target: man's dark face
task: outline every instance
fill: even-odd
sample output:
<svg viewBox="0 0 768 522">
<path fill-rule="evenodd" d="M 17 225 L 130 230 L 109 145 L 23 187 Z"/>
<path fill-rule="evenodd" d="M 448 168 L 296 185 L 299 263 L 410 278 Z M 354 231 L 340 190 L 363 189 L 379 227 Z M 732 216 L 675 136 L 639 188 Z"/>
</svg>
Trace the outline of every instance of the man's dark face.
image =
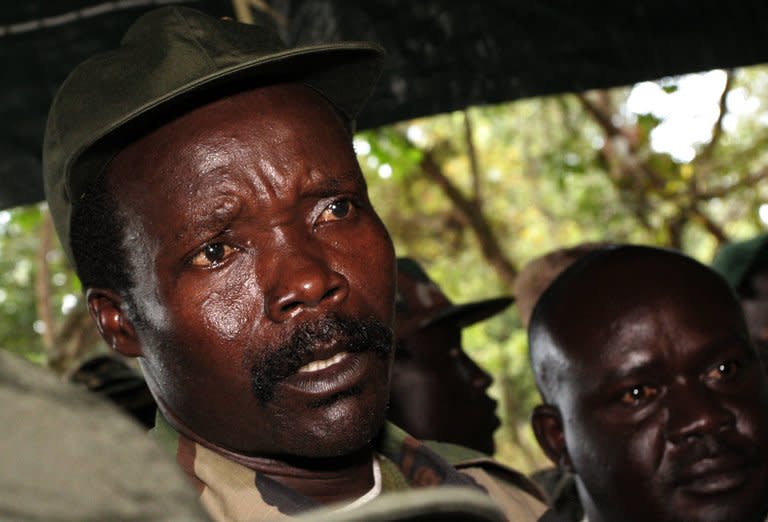
<svg viewBox="0 0 768 522">
<path fill-rule="evenodd" d="M 382 425 L 388 397 L 394 289 L 394 254 L 390 238 L 368 200 L 367 191 L 346 130 L 331 106 L 310 88 L 296 85 L 281 85 L 240 93 L 197 109 L 155 131 L 121 152 L 112 162 L 107 175 L 126 222 L 125 242 L 135 287 L 131 294 L 140 318 L 134 326 L 141 345 L 142 364 L 150 387 L 168 419 L 211 443 L 245 454 L 283 454 L 315 457 L 345 454 L 366 445 Z"/>
<path fill-rule="evenodd" d="M 768 396 L 765 377 L 736 304 L 728 295 L 727 289 L 710 274 L 690 270 L 690 265 L 660 259 L 656 267 L 646 271 L 639 265 L 613 279 L 612 287 L 605 286 L 606 280 L 595 274 L 582 287 L 592 289 L 592 296 L 612 296 L 608 299 L 582 297 L 581 307 L 555 327 L 554 339 L 567 343 L 564 366 L 558 374 L 562 379 L 554 400 L 561 413 L 566 449 L 590 520 L 722 521 L 727 520 L 764 520 L 768 498 Z M 620 290 L 615 283 L 624 277 Z"/>
<path fill-rule="evenodd" d="M 397 354 L 393 368 L 389 418 L 416 437 L 460 444 L 491 454 L 494 450 L 493 434 L 500 423 L 495 414 L 496 402 L 486 394 L 493 379 L 472 361 L 464 352 L 461 345 L 461 329 L 445 320 L 419 329 L 405 339 L 398 340 Z"/>
</svg>

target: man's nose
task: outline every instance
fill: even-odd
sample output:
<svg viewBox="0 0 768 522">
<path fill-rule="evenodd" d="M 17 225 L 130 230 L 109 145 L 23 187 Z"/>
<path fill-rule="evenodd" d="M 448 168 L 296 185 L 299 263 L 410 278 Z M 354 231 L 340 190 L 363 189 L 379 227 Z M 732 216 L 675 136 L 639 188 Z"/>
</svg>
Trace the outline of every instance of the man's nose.
<svg viewBox="0 0 768 522">
<path fill-rule="evenodd" d="M 319 249 L 312 253 L 308 244 L 307 248 L 295 248 L 283 253 L 275 263 L 274 272 L 276 281 L 266 297 L 266 312 L 272 321 L 283 322 L 300 314 L 308 312 L 327 312 L 346 299 L 349 292 L 348 280 L 331 267 L 328 261 Z"/>
<path fill-rule="evenodd" d="M 493 381 L 493 377 L 479 366 L 475 361 L 464 352 L 462 347 L 456 349 L 455 355 L 458 359 L 457 364 L 461 369 L 465 376 L 465 382 L 470 383 L 473 388 L 483 392 L 489 388 Z"/>
<path fill-rule="evenodd" d="M 683 443 L 692 438 L 705 436 L 735 427 L 735 417 L 724 405 L 721 396 L 703 383 L 697 382 L 695 384 L 691 383 L 676 384 L 670 387 L 667 396 L 667 408 L 668 412 L 667 427 L 667 438 L 674 443 Z"/>
<path fill-rule="evenodd" d="M 486 390 L 490 387 L 493 382 L 493 377 L 489 373 L 484 370 L 480 369 L 480 372 L 476 378 L 475 377 L 474 383 L 476 387 L 482 390 Z"/>
</svg>

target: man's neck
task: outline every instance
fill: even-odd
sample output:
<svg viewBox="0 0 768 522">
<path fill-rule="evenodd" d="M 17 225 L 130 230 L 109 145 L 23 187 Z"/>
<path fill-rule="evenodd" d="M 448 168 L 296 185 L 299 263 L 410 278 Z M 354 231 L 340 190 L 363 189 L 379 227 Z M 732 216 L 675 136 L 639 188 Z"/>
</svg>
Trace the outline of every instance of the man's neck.
<svg viewBox="0 0 768 522">
<path fill-rule="evenodd" d="M 328 504 L 346 501 L 352 501 L 368 492 L 374 486 L 373 465 L 373 450 L 369 445 L 351 454 L 337 457 L 321 458 L 313 458 L 290 456 L 262 457 L 240 455 L 204 442 L 198 441 L 229 459 L 257 472 L 322 504 Z"/>
<path fill-rule="evenodd" d="M 165 419 L 178 433 L 220 455 L 322 504 L 328 504 L 347 501 L 353 501 L 365 494 L 374 487 L 373 462 L 373 450 L 370 444 L 350 454 L 336 457 L 313 458 L 281 455 L 277 456 L 257 456 L 245 455 L 219 446 L 199 436 L 189 429 L 177 417 L 161 407 Z"/>
</svg>

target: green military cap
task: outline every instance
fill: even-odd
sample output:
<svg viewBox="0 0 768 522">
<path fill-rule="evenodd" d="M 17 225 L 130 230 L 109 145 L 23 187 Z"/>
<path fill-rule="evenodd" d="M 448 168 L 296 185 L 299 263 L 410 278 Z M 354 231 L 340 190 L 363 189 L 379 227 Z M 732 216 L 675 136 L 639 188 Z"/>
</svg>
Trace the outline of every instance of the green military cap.
<svg viewBox="0 0 768 522">
<path fill-rule="evenodd" d="M 461 304 L 454 304 L 433 280 L 427 274 L 418 262 L 408 257 L 398 257 L 397 265 L 396 321 L 396 335 L 398 339 L 403 339 L 420 329 L 440 321 L 450 321 L 462 328 L 466 327 L 488 318 L 502 311 L 514 302 L 514 297 L 504 296 Z"/>
<path fill-rule="evenodd" d="M 729 243 L 720 248 L 710 266 L 723 276 L 734 289 L 738 291 L 754 271 L 768 265 L 768 234 L 762 234 L 748 240 Z"/>
<path fill-rule="evenodd" d="M 351 124 L 369 95 L 381 71 L 384 51 L 374 43 L 346 42 L 287 48 L 273 27 L 220 20 L 183 6 L 169 6 L 152 11 L 139 18 L 127 31 L 118 49 L 95 56 L 76 67 L 61 86 L 50 108 L 43 146 L 43 173 L 46 196 L 57 231 L 69 259 L 73 261 L 70 243 L 70 224 L 74 207 L 114 155 L 131 141 L 158 126 L 166 119 L 236 90 L 287 82 L 301 82 L 313 88 L 330 101 Z"/>
</svg>

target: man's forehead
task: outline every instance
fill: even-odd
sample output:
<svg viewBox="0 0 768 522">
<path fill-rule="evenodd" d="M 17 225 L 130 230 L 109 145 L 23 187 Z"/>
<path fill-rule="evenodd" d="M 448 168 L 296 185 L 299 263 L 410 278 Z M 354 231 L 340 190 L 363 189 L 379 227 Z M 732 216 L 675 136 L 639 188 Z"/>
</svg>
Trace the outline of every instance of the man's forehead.
<svg viewBox="0 0 768 522">
<path fill-rule="evenodd" d="M 743 328 L 743 321 L 737 303 L 731 298 L 726 286 L 711 272 L 696 266 L 695 262 L 677 255 L 662 252 L 645 259 L 624 259 L 617 263 L 594 263 L 558 289 L 560 294 L 550 304 L 548 322 L 554 344 L 563 352 L 561 356 L 574 363 L 608 369 L 628 364 L 624 361 L 636 359 L 635 351 L 641 351 L 650 346 L 674 345 L 683 341 L 689 345 L 706 345 L 710 339 L 740 333 Z"/>
<path fill-rule="evenodd" d="M 570 332 L 558 339 L 558 346 L 570 369 L 565 378 L 572 378 L 584 390 L 597 388 L 606 383 L 620 381 L 631 376 L 652 373 L 662 379 L 662 374 L 680 372 L 697 372 L 728 351 L 733 357 L 733 350 L 750 350 L 747 335 L 738 314 L 698 314 L 696 309 L 681 302 L 671 307 L 660 302 L 649 306 L 637 307 L 618 315 L 616 321 L 580 333 Z"/>
<path fill-rule="evenodd" d="M 137 179 L 155 172 L 163 186 L 172 187 L 188 185 L 191 190 L 195 183 L 195 176 L 218 172 L 225 175 L 227 169 L 237 166 L 261 168 L 262 173 L 269 174 L 275 163 L 274 157 L 285 163 L 313 154 L 305 138 L 323 132 L 323 147 L 335 150 L 339 147 L 351 150 L 351 142 L 341 121 L 327 101 L 307 87 L 294 84 L 285 84 L 242 92 L 196 108 L 158 127 L 127 146 L 110 162 L 107 173 L 114 180 L 112 186 L 119 189 L 136 184 Z M 272 157 L 271 164 L 266 160 L 260 165 L 259 157 Z M 310 176 L 321 177 L 324 173 L 310 172 Z"/>
<path fill-rule="evenodd" d="M 157 126 L 139 136 L 123 149 L 138 146 L 144 148 L 168 148 L 180 140 L 206 143 L 210 146 L 223 145 L 231 136 L 246 132 L 262 131 L 262 138 L 265 142 L 276 144 L 285 132 L 294 132 L 298 129 L 310 129 L 319 120 L 333 119 L 340 129 L 346 129 L 343 121 L 331 104 L 324 98 L 308 87 L 300 84 L 278 84 L 238 92 L 188 109 L 167 120 L 158 122 Z"/>
<path fill-rule="evenodd" d="M 579 309 L 589 325 L 594 326 L 593 316 L 599 324 L 607 319 L 614 319 L 655 303 L 674 305 L 686 301 L 697 309 L 721 303 L 724 308 L 731 307 L 735 302 L 727 285 L 711 270 L 692 259 L 678 253 L 644 247 L 635 254 L 630 247 L 629 252 L 607 251 L 593 258 L 592 262 L 577 264 L 577 271 L 567 270 L 559 285 L 553 309 L 561 313 Z"/>
<path fill-rule="evenodd" d="M 551 330 L 550 341 L 559 353 L 559 357 L 570 365 L 597 370 L 601 368 L 609 369 L 621 366 L 625 360 L 637 360 L 638 349 L 656 341 L 656 338 L 662 334 L 661 324 L 652 312 L 652 307 L 643 307 L 625 308 L 620 312 L 610 307 L 589 314 L 588 318 L 574 316 L 572 319 L 558 322 Z"/>
</svg>

